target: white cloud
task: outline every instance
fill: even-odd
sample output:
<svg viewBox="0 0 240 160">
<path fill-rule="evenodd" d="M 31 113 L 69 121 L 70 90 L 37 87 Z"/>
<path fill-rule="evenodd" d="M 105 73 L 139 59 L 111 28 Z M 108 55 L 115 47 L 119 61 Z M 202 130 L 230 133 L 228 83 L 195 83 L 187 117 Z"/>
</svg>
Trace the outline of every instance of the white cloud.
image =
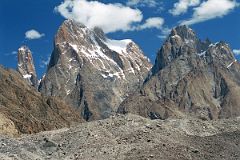
<svg viewBox="0 0 240 160">
<path fill-rule="evenodd" d="M 97 26 L 103 29 L 105 33 L 108 33 L 118 31 L 127 31 L 132 30 L 133 25 L 142 21 L 143 17 L 142 13 L 140 10 L 131 8 L 120 4 L 105 4 L 97 1 L 77 0 L 73 1 L 69 0 L 65 0 L 65 1 L 55 8 L 55 11 L 59 12 L 62 16 L 68 19 L 72 19 L 78 22 L 85 24 L 87 27 L 92 28 Z"/>
<path fill-rule="evenodd" d="M 12 50 L 11 55 L 15 55 L 19 52 L 16 51 L 13 51 Z"/>
<path fill-rule="evenodd" d="M 12 51 L 12 52 L 4 54 L 6 56 L 10 56 L 17 55 L 19 53 L 16 51 Z"/>
<path fill-rule="evenodd" d="M 167 27 L 163 27 L 161 30 L 161 34 L 157 36 L 158 38 L 162 39 L 166 39 L 169 34 L 170 34 L 171 30 L 171 29 Z"/>
<path fill-rule="evenodd" d="M 180 15 L 186 13 L 189 7 L 191 7 L 196 6 L 200 4 L 200 0 L 179 0 L 178 2 L 174 4 L 174 8 L 168 11 L 171 13 L 171 14 L 175 16 Z"/>
<path fill-rule="evenodd" d="M 157 35 L 158 38 L 163 40 L 166 39 L 167 36 L 160 34 L 162 35 Z"/>
<path fill-rule="evenodd" d="M 181 23 L 182 24 L 190 25 L 202 22 L 212 19 L 225 16 L 226 15 L 235 8 L 240 5 L 234 0 L 207 0 L 209 1 L 205 1 L 198 7 L 194 8 L 194 12 L 192 18 Z"/>
<path fill-rule="evenodd" d="M 164 23 L 164 19 L 160 17 L 150 17 L 152 18 L 148 18 L 145 22 L 145 23 L 141 25 L 136 29 L 140 30 L 152 28 L 161 29 Z"/>
<path fill-rule="evenodd" d="M 28 39 L 32 40 L 35 39 L 39 39 L 45 35 L 45 34 L 42 33 L 42 34 L 37 31 L 33 29 L 30 30 L 25 33 L 25 38 Z"/>
<path fill-rule="evenodd" d="M 40 68 L 41 66 L 41 68 L 45 68 L 47 65 L 48 67 L 48 65 L 50 61 L 51 56 L 49 55 L 47 59 L 48 60 L 41 60 Z"/>
<path fill-rule="evenodd" d="M 156 0 L 128 0 L 126 4 L 129 6 L 140 7 L 152 7 L 150 8 L 154 7 L 157 7 L 159 2 L 156 2 Z"/>
<path fill-rule="evenodd" d="M 240 49 L 234 49 L 233 52 L 235 55 L 240 55 Z"/>
</svg>

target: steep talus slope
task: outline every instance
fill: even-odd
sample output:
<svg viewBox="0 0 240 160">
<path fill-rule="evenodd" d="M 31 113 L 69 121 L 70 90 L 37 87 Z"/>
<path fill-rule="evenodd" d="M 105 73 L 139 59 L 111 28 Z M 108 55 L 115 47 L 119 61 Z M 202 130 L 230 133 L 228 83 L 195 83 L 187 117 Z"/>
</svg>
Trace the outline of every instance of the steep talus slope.
<svg viewBox="0 0 240 160">
<path fill-rule="evenodd" d="M 36 88 L 38 87 L 38 81 L 36 72 L 35 67 L 33 60 L 32 54 L 30 50 L 27 46 L 23 46 L 18 49 L 18 63 L 17 70 L 28 83 Z"/>
<path fill-rule="evenodd" d="M 17 71 L 6 69 L 0 66 L 0 129 L 0 134 L 17 135 L 23 133 L 34 133 L 42 131 L 56 129 L 64 127 L 67 127 L 76 122 L 83 122 L 83 121 L 73 108 L 56 98 L 50 97 L 44 97 L 25 81 Z"/>
<path fill-rule="evenodd" d="M 180 26 L 173 29 L 166 41 L 158 52 L 156 60 L 152 70 L 152 75 L 148 78 L 140 91 L 130 96 L 122 103 L 119 109 L 119 113 L 126 113 L 128 112 L 137 114 L 154 119 L 158 118 L 165 119 L 170 116 L 179 117 L 190 115 L 205 119 L 214 119 L 236 117 L 240 116 L 240 103 L 238 103 L 240 96 L 240 67 L 227 43 L 221 42 L 213 44 L 208 40 L 204 41 L 199 40 L 193 30 L 185 26 Z"/>
<path fill-rule="evenodd" d="M 155 120 L 146 119 L 136 115 L 118 115 L 104 120 L 85 123 L 83 123 L 75 127 L 67 128 L 59 130 L 44 132 L 35 135 L 25 136 L 18 139 L 13 139 L 0 136 L 0 142 L 2 146 L 0 148 L 0 158 L 4 160 L 9 158 L 18 159 L 47 159 L 58 160 L 65 159 L 118 160 L 143 160 L 147 159 L 160 160 L 211 160 L 215 159 L 220 160 L 238 160 L 240 157 L 240 119 L 235 119 L 212 121 L 204 121 L 197 119 L 183 119 Z"/>
<path fill-rule="evenodd" d="M 84 119 L 90 120 L 106 118 L 117 110 L 120 103 L 127 97 L 129 93 L 138 89 L 146 77 L 151 67 L 150 63 L 138 46 L 130 40 L 114 40 L 108 39 L 100 28 L 89 29 L 83 25 L 67 19 L 60 27 L 55 37 L 54 48 L 46 75 L 41 82 L 39 89 L 44 95 L 60 97 L 68 103 L 78 109 Z"/>
</svg>

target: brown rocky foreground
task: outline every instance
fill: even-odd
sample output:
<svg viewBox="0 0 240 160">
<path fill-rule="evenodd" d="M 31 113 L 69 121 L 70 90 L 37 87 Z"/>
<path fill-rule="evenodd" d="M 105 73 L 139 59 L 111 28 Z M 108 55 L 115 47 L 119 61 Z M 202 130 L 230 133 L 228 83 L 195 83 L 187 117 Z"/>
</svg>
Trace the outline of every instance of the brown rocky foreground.
<svg viewBox="0 0 240 160">
<path fill-rule="evenodd" d="M 43 96 L 34 88 L 26 83 L 19 73 L 14 70 L 10 69 L 6 69 L 0 66 L 0 134 L 5 134 L 9 135 L 16 136 L 23 133 L 25 134 L 36 133 L 42 131 L 57 129 L 64 127 L 68 127 L 72 124 L 76 123 L 85 122 L 76 111 L 58 98 L 56 97 L 49 97 Z"/>
</svg>

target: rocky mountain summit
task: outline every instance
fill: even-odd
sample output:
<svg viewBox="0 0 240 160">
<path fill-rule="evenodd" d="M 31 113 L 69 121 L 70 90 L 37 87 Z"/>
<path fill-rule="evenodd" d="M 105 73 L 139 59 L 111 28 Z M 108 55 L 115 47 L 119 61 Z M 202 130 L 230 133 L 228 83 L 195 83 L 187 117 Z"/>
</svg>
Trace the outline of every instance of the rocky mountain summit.
<svg viewBox="0 0 240 160">
<path fill-rule="evenodd" d="M 33 59 L 32 54 L 30 50 L 27 46 L 23 46 L 18 49 L 18 63 L 17 70 L 28 83 L 36 88 L 38 87 L 38 81 L 37 76 Z"/>
<path fill-rule="evenodd" d="M 30 85 L 25 80 L 19 72 L 10 69 L 6 69 L 0 66 L 0 134 L 4 134 L 13 136 L 17 136 L 20 134 L 25 134 L 36 133 L 42 131 L 57 129 L 64 127 L 68 127 L 72 124 L 83 122 L 83 120 L 76 112 L 73 108 L 67 105 L 62 101 L 55 97 L 46 97 L 41 95 L 35 88 Z"/>
<path fill-rule="evenodd" d="M 99 28 L 90 29 L 83 25 L 71 20 L 66 20 L 60 27 L 55 37 L 54 47 L 45 77 L 42 80 L 39 89 L 41 93 L 47 96 L 55 96 L 60 97 L 66 102 L 77 108 L 84 119 L 88 121 L 91 120 L 106 118 L 116 111 L 120 103 L 132 92 L 139 88 L 142 84 L 152 66 L 139 47 L 131 40 L 113 40 L 106 37 L 101 29 Z"/>
<path fill-rule="evenodd" d="M 55 160 L 68 160 L 72 159 L 87 160 L 147 160 L 206 160 L 238 160 L 240 156 L 240 119 L 235 119 L 212 121 L 204 121 L 197 119 L 182 119 L 154 120 L 147 119 L 136 115 L 117 115 L 104 120 L 84 123 L 74 127 L 31 135 L 26 135 L 16 139 L 0 136 L 0 159 L 4 160 L 13 159 L 44 160 L 48 159 Z"/>
<path fill-rule="evenodd" d="M 240 66 L 235 58 L 229 45 L 224 42 L 211 43 L 209 40 L 201 41 L 196 35 L 194 31 L 186 26 L 180 26 L 173 29 L 158 53 L 156 60 L 151 72 L 151 76 L 148 77 L 140 91 L 137 92 L 128 97 L 121 105 L 118 111 L 121 113 L 131 113 L 138 114 L 145 117 L 149 117 L 153 119 L 165 119 L 169 117 L 177 117 L 192 116 L 204 119 L 213 119 L 237 117 L 240 116 L 240 103 L 238 103 L 240 96 Z"/>
</svg>

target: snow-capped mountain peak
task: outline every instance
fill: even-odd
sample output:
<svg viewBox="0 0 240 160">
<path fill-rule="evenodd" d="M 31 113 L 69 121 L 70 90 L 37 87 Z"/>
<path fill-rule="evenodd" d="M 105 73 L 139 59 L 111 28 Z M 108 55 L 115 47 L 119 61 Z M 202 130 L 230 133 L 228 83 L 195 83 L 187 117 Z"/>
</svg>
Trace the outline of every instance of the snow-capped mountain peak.
<svg viewBox="0 0 240 160">
<path fill-rule="evenodd" d="M 126 96 L 132 91 L 140 87 L 152 66 L 139 47 L 131 39 L 119 40 L 114 40 L 107 37 L 101 29 L 97 27 L 90 29 L 83 25 L 71 20 L 66 20 L 60 27 L 55 37 L 54 49 L 48 67 L 47 73 L 40 86 L 40 91 L 46 95 L 54 95 L 59 96 L 72 103 L 72 105 L 78 108 L 80 107 L 81 113 L 85 115 L 87 120 L 91 117 L 94 119 L 101 117 L 108 117 L 112 111 L 116 109 Z"/>
</svg>

